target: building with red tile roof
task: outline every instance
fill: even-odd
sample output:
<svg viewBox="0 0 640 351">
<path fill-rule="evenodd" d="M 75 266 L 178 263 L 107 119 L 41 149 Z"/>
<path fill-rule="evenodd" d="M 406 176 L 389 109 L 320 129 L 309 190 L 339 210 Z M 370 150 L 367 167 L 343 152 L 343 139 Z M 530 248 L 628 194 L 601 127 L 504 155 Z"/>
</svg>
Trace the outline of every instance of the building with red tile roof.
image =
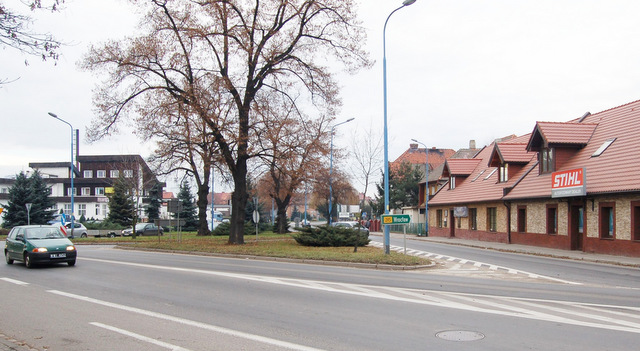
<svg viewBox="0 0 640 351">
<path fill-rule="evenodd" d="M 640 128 L 640 100 L 594 114 L 586 114 L 580 118 L 564 122 L 537 122 L 531 134 L 496 142 L 484 149 L 471 160 L 446 160 L 443 176 L 448 177 L 448 182 L 429 202 L 429 236 L 451 236 L 609 254 L 640 256 L 640 138 L 637 132 Z"/>
</svg>

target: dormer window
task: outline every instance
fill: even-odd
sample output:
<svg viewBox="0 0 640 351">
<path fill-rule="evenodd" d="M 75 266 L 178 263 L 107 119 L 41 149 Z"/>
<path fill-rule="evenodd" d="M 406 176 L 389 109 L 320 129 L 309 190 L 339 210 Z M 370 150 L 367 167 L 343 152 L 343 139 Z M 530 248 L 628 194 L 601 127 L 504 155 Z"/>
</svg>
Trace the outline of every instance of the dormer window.
<svg viewBox="0 0 640 351">
<path fill-rule="evenodd" d="M 555 171 L 555 153 L 553 148 L 544 148 L 540 150 L 539 155 L 540 169 L 540 173 L 550 173 Z"/>
<path fill-rule="evenodd" d="M 499 182 L 503 183 L 508 181 L 508 165 L 509 164 L 505 163 L 499 167 Z"/>
<path fill-rule="evenodd" d="M 449 181 L 450 187 L 448 187 L 452 190 L 455 189 L 456 185 L 456 181 L 455 176 L 451 176 L 449 179 Z"/>
</svg>

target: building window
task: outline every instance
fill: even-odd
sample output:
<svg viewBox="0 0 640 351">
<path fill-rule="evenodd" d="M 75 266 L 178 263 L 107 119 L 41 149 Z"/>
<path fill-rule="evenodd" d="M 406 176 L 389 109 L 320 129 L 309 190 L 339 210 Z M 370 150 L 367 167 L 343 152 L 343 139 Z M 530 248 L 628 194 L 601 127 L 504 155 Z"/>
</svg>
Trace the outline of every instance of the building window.
<svg viewBox="0 0 640 351">
<path fill-rule="evenodd" d="M 507 182 L 508 180 L 508 163 L 507 165 L 506 163 L 499 167 L 499 182 Z"/>
<path fill-rule="evenodd" d="M 83 177 L 86 178 L 93 178 L 93 170 L 84 170 L 83 173 Z"/>
<path fill-rule="evenodd" d="M 477 230 L 477 209 L 475 208 L 470 208 L 469 211 L 469 228 L 472 230 Z"/>
<path fill-rule="evenodd" d="M 539 152 L 540 164 L 540 173 L 549 173 L 555 171 L 555 165 L 554 148 L 544 148 Z"/>
<path fill-rule="evenodd" d="M 96 172 L 97 178 L 106 178 L 106 170 L 97 170 Z"/>
<path fill-rule="evenodd" d="M 451 176 L 449 179 L 449 188 L 451 189 L 455 189 L 456 185 L 456 180 L 455 176 Z"/>
<path fill-rule="evenodd" d="M 521 233 L 526 233 L 526 206 L 518 206 L 517 211 L 517 231 Z"/>
<path fill-rule="evenodd" d="M 133 170 L 124 170 L 123 173 L 125 178 L 133 178 L 133 174 L 134 174 Z"/>
<path fill-rule="evenodd" d="M 72 208 L 70 203 L 68 204 L 64 204 L 64 214 L 66 215 L 70 215 L 72 212 Z"/>
<path fill-rule="evenodd" d="M 95 192 L 96 190 L 96 195 L 103 196 L 105 195 L 105 188 L 103 187 L 96 187 Z"/>
<path fill-rule="evenodd" d="M 86 218 L 86 204 L 78 204 L 78 209 L 79 211 L 78 215 L 81 216 L 85 216 Z"/>
<path fill-rule="evenodd" d="M 100 216 L 100 206 L 101 205 L 97 204 L 95 206 L 95 214 L 96 216 Z"/>
<path fill-rule="evenodd" d="M 615 236 L 615 203 L 599 203 L 599 225 L 600 237 L 603 239 L 613 239 Z"/>
<path fill-rule="evenodd" d="M 119 170 L 111 170 L 110 173 L 110 178 L 118 178 L 119 176 Z"/>
<path fill-rule="evenodd" d="M 90 196 L 91 194 L 91 188 L 89 187 L 82 187 L 81 190 L 81 195 L 84 196 Z"/>
<path fill-rule="evenodd" d="M 496 232 L 497 230 L 497 208 L 493 207 L 489 207 L 491 208 L 487 208 L 487 227 L 488 231 L 492 232 Z"/>
<path fill-rule="evenodd" d="M 447 221 L 448 223 L 448 219 L 449 213 L 448 215 L 448 210 L 444 210 L 443 221 L 443 227 L 448 227 Z"/>
<path fill-rule="evenodd" d="M 78 195 L 77 194 L 77 188 L 73 187 L 75 188 L 67 188 L 67 196 L 71 196 L 72 193 L 72 191 L 74 196 Z"/>
<path fill-rule="evenodd" d="M 443 218 L 443 214 L 442 210 L 438 210 L 436 211 L 437 221 L 437 226 L 438 228 L 442 228 L 443 227 L 443 223 L 442 218 Z"/>
<path fill-rule="evenodd" d="M 547 209 L 546 224 L 547 234 L 557 234 L 557 225 L 558 221 L 557 214 L 557 204 L 552 204 L 554 205 L 547 205 Z"/>
<path fill-rule="evenodd" d="M 636 241 L 640 241 L 640 201 L 632 201 L 631 204 L 631 234 L 632 240 Z"/>
</svg>

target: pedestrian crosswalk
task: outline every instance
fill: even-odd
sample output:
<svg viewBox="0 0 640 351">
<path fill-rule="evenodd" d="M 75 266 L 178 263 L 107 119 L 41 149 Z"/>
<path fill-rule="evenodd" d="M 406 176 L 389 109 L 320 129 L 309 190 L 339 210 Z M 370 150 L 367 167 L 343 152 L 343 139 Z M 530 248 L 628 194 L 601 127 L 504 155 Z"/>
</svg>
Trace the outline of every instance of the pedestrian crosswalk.
<svg viewBox="0 0 640 351">
<path fill-rule="evenodd" d="M 435 253 L 412 249 L 406 249 L 406 253 L 410 255 L 427 258 L 444 264 L 449 272 L 454 274 L 459 273 L 476 273 L 480 271 L 484 271 L 493 272 L 499 274 L 513 275 L 515 277 L 525 277 L 531 279 L 540 279 L 560 283 L 576 285 L 581 285 L 579 283 L 557 278 L 551 277 L 493 264 L 481 262 Z M 405 253 L 405 248 L 391 245 L 390 250 L 402 253 Z M 382 248 L 383 244 L 372 240 L 368 245 Z"/>
</svg>

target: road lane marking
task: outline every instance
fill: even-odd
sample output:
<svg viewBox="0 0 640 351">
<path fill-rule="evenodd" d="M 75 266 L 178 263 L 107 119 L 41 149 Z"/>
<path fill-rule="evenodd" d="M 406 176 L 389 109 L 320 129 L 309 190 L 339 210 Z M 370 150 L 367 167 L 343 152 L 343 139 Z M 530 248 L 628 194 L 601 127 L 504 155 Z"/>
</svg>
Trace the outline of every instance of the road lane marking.
<svg viewBox="0 0 640 351">
<path fill-rule="evenodd" d="M 419 304 L 506 316 L 562 323 L 603 329 L 636 333 L 640 334 L 640 315 L 635 307 L 608 305 L 597 305 L 601 313 L 597 314 L 585 313 L 595 305 L 576 302 L 520 298 L 474 294 L 468 294 L 392 287 L 376 286 L 274 277 L 235 273 L 221 272 L 206 270 L 163 266 L 88 258 L 84 259 L 114 264 L 160 270 L 185 272 L 268 283 L 329 292 Z M 602 323 L 602 314 L 611 311 L 616 311 L 623 314 L 628 322 L 624 323 Z M 563 307 L 571 307 L 572 311 L 559 311 Z M 529 308 L 522 308 L 523 301 L 529 303 Z M 554 309 L 557 315 L 547 312 Z M 582 307 L 589 306 L 588 310 Z"/>
<path fill-rule="evenodd" d="M 519 274 L 526 275 L 533 279 L 544 279 L 566 284 L 577 285 L 583 285 L 582 283 L 570 281 L 562 279 L 546 276 L 502 266 L 495 265 L 481 262 L 473 261 L 466 259 L 422 251 L 418 251 L 418 255 L 429 257 L 436 256 L 432 258 L 439 260 L 445 258 L 449 262 L 458 262 L 464 264 L 473 264 L 473 266 L 480 268 L 487 267 L 491 270 L 497 271 L 498 269 L 507 271 L 512 274 Z M 399 252 L 404 248 L 397 246 L 390 246 L 390 249 Z M 382 243 L 371 241 L 370 246 L 382 247 Z"/>
<path fill-rule="evenodd" d="M 142 315 L 172 322 L 215 332 L 275 346 L 293 350 L 308 351 L 321 351 L 321 349 L 306 346 L 284 341 L 261 336 L 209 324 L 173 316 L 151 311 L 101 300 L 85 296 L 78 295 L 57 290 L 48 290 L 49 293 L 99 305 Z"/>
<path fill-rule="evenodd" d="M 191 351 L 185 348 L 164 342 L 160 341 L 135 333 L 122 329 L 108 325 L 97 322 L 92 322 L 89 324 L 127 336 L 149 343 L 174 351 Z"/>
<path fill-rule="evenodd" d="M 4 277 L 2 278 L 0 278 L 0 280 L 1 280 L 18 285 L 29 285 L 29 283 L 25 282 L 24 282 L 10 278 Z"/>
</svg>

